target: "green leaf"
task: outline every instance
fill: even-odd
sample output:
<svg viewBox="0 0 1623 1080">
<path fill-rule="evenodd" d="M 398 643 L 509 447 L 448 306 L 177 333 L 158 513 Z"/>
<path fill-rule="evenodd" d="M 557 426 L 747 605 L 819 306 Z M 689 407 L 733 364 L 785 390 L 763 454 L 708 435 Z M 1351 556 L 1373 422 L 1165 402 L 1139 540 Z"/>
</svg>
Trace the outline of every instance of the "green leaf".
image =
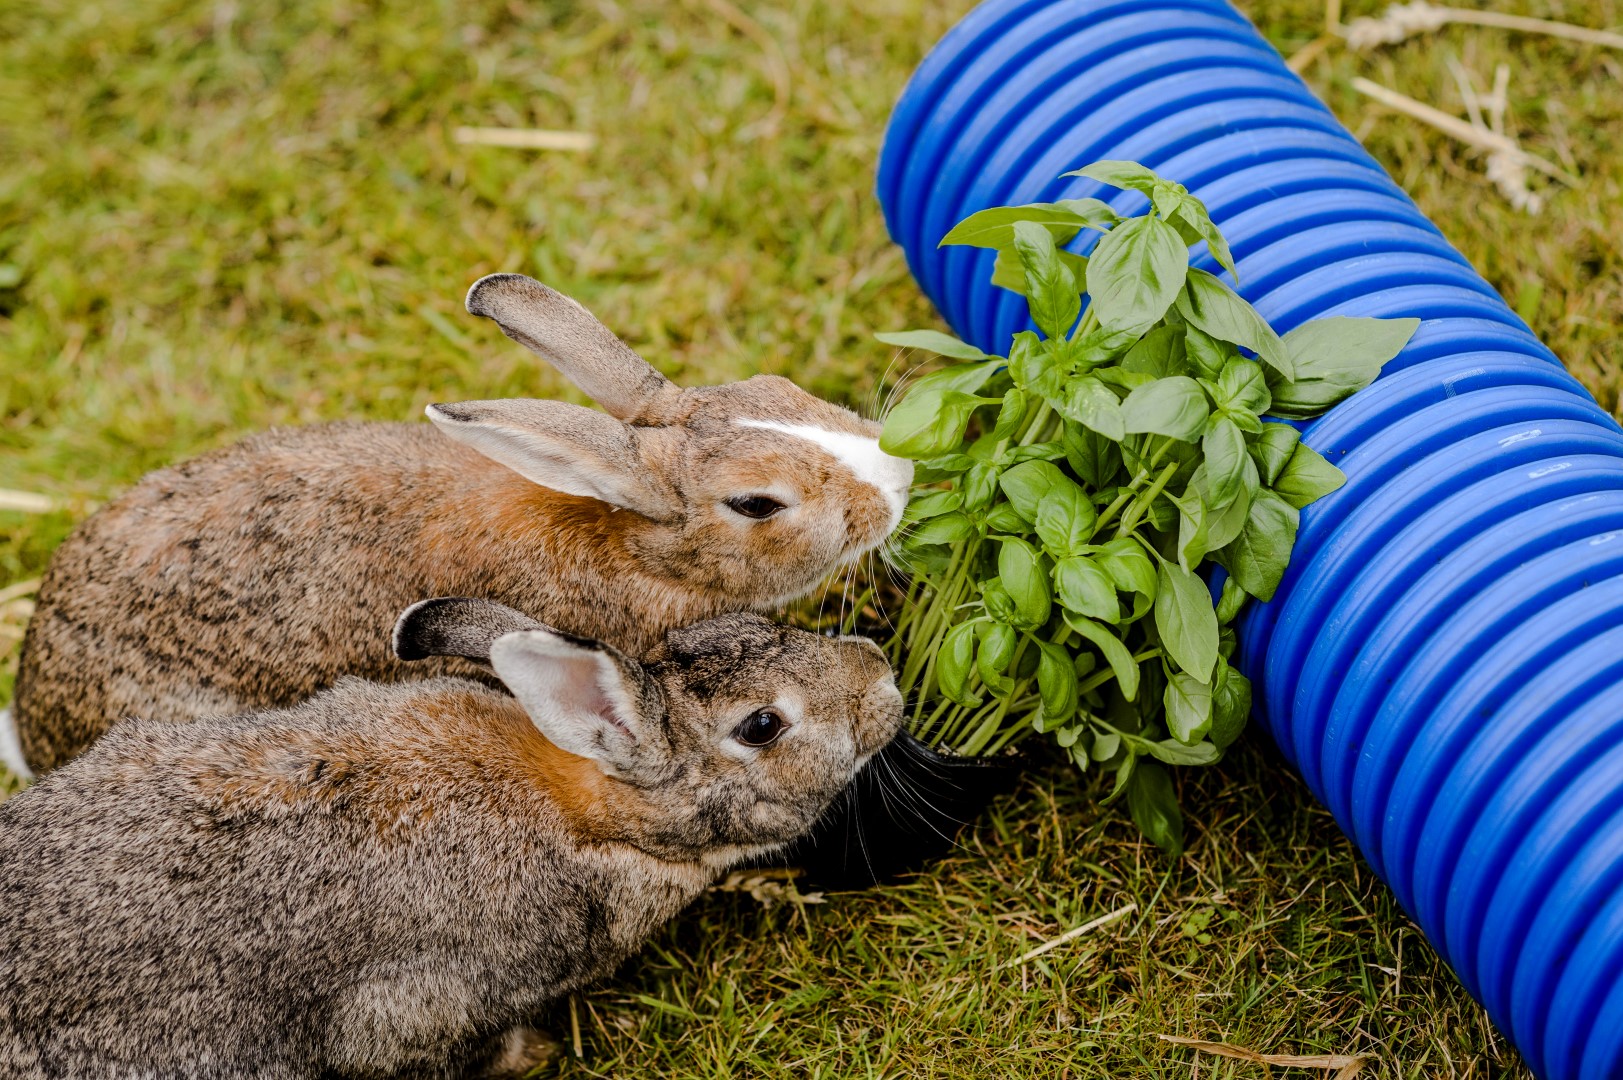
<svg viewBox="0 0 1623 1080">
<path fill-rule="evenodd" d="M 1252 350 L 1265 362 L 1289 379 L 1294 377 L 1294 368 L 1284 343 L 1261 316 L 1247 303 L 1213 275 L 1191 268 L 1176 301 L 1178 311 L 1192 324 L 1213 338 L 1237 344 Z"/>
<path fill-rule="evenodd" d="M 1125 419 L 1119 399 L 1106 385 L 1093 375 L 1079 375 L 1067 381 L 1063 395 L 1055 404 L 1056 409 L 1063 416 L 1114 441 L 1120 441 L 1126 434 Z"/>
<path fill-rule="evenodd" d="M 1164 183 L 1161 177 L 1147 167 L 1132 161 L 1106 160 L 1093 163 L 1082 168 L 1062 174 L 1064 176 L 1078 176 L 1092 179 L 1119 189 L 1139 191 L 1147 195 L 1153 193 L 1156 183 Z"/>
<path fill-rule="evenodd" d="M 1266 423 L 1259 437 L 1251 446 L 1251 453 L 1258 466 L 1263 484 L 1272 487 L 1291 459 L 1301 435 L 1292 425 L 1281 423 Z"/>
<path fill-rule="evenodd" d="M 937 516 L 920 524 L 905 535 L 906 543 L 912 546 L 956 543 L 974 535 L 975 529 L 970 519 L 961 512 L 954 511 Z"/>
<path fill-rule="evenodd" d="M 1163 700 L 1168 730 L 1176 740 L 1186 745 L 1198 742 L 1211 728 L 1213 717 L 1213 688 L 1185 672 L 1173 672 L 1167 682 Z"/>
<path fill-rule="evenodd" d="M 1224 582 L 1216 611 L 1219 625 L 1227 625 L 1239 614 L 1248 598 L 1248 594 L 1244 590 L 1232 576 L 1225 576 Z"/>
<path fill-rule="evenodd" d="M 1298 510 L 1272 491 L 1263 488 L 1252 502 L 1245 527 L 1237 538 L 1217 554 L 1217 559 L 1249 594 L 1264 601 L 1272 598 L 1288 564 L 1298 525 Z"/>
<path fill-rule="evenodd" d="M 983 683 L 998 693 L 1006 694 L 1013 690 L 1013 682 L 1005 674 L 1013 658 L 1017 639 L 1016 633 L 1012 627 L 1002 622 L 988 622 L 980 625 L 980 648 L 977 660 L 977 666 Z"/>
<path fill-rule="evenodd" d="M 1105 488 L 1122 466 L 1120 447 L 1108 436 L 1077 421 L 1063 425 L 1061 442 L 1066 460 L 1085 485 L 1094 490 Z"/>
<path fill-rule="evenodd" d="M 1025 532 L 1030 528 L 1030 524 L 1021 517 L 1011 504 L 1005 501 L 997 504 L 988 511 L 984 523 L 988 532 L 996 533 L 1017 534 Z"/>
<path fill-rule="evenodd" d="M 967 677 L 972 665 L 976 632 L 975 623 L 962 623 L 952 628 L 945 637 L 937 658 L 936 676 L 941 693 L 950 700 L 963 705 L 972 704 L 965 692 Z"/>
<path fill-rule="evenodd" d="M 895 456 L 917 459 L 931 458 L 945 453 L 961 443 L 971 415 L 981 402 L 977 396 L 956 391 L 932 392 L 914 392 L 907 395 L 885 418 L 880 440 L 882 449 Z"/>
<path fill-rule="evenodd" d="M 1095 735 L 1091 749 L 1090 755 L 1095 762 L 1106 762 L 1116 755 L 1122 744 L 1121 736 L 1114 732 L 1103 732 Z"/>
<path fill-rule="evenodd" d="M 1121 405 L 1127 433 L 1153 432 L 1188 442 L 1200 439 L 1208 414 L 1207 400 L 1204 393 L 1194 379 L 1184 376 L 1173 376 L 1158 379 L 1132 391 Z"/>
<path fill-rule="evenodd" d="M 1186 226 L 1194 235 L 1205 240 L 1214 259 L 1238 281 L 1238 274 L 1227 242 L 1210 218 L 1208 209 L 1203 202 L 1194 196 L 1185 194 L 1174 216 L 1173 224 Z M 1189 239 L 1189 233 L 1184 233 L 1185 239 Z"/>
<path fill-rule="evenodd" d="M 979 461 L 965 472 L 961 484 L 963 495 L 963 510 L 972 513 L 989 507 L 998 494 L 1001 468 L 994 462 Z"/>
<path fill-rule="evenodd" d="M 1108 330 L 1141 331 L 1159 322 L 1180 295 L 1188 270 L 1188 249 L 1174 229 L 1156 217 L 1139 217 L 1116 226 L 1101 239 L 1090 257 L 1086 283 L 1099 323 Z"/>
<path fill-rule="evenodd" d="M 958 223 L 940 242 L 939 246 L 968 246 L 1005 249 L 1012 245 L 1015 224 L 1024 222 L 1040 226 L 1049 232 L 1056 243 L 1064 243 L 1084 227 L 1101 229 L 1115 220 L 1116 215 L 1107 205 L 1098 200 L 1089 199 L 992 208 L 978 212 Z"/>
<path fill-rule="evenodd" d="M 1097 515 L 1095 509 L 1081 488 L 1066 478 L 1065 483 L 1054 483 L 1039 502 L 1035 523 L 1036 531 L 1047 551 L 1057 557 L 1075 555 L 1090 543 Z"/>
<path fill-rule="evenodd" d="M 1229 419 L 1221 418 L 1207 430 L 1202 442 L 1206 471 L 1207 505 L 1214 510 L 1220 510 L 1233 502 L 1244 490 L 1247 467 L 1254 476 L 1256 469 L 1249 457 L 1243 432 Z"/>
<path fill-rule="evenodd" d="M 1187 360 L 1202 378 L 1213 380 L 1218 378 L 1230 358 L 1236 355 L 1223 343 L 1218 341 L 1196 327 L 1185 325 L 1185 352 Z"/>
<path fill-rule="evenodd" d="M 1064 622 L 1086 640 L 1098 648 L 1115 676 L 1123 697 L 1130 702 L 1136 698 L 1140 683 L 1139 665 L 1132 654 L 1113 631 L 1097 622 L 1068 611 L 1064 613 Z"/>
<path fill-rule="evenodd" d="M 1172 765 L 1183 765 L 1202 766 L 1214 764 L 1222 757 L 1221 753 L 1213 743 L 1206 741 L 1199 742 L 1191 746 L 1183 744 L 1173 739 L 1167 739 L 1149 745 L 1148 750 L 1153 757 Z"/>
<path fill-rule="evenodd" d="M 960 508 L 963 501 L 962 491 L 954 490 L 944 490 L 915 495 L 910 500 L 904 512 L 903 523 L 910 523 L 925 520 Z"/>
<path fill-rule="evenodd" d="M 1114 624 L 1120 620 L 1120 608 L 1114 584 L 1106 573 L 1091 560 L 1083 556 L 1058 559 L 1054 573 L 1055 590 L 1064 609 Z"/>
<path fill-rule="evenodd" d="M 1091 558 L 1107 574 L 1117 589 L 1138 594 L 1153 600 L 1157 592 L 1157 577 L 1155 567 L 1140 542 L 1132 537 L 1123 537 L 1108 542 Z"/>
<path fill-rule="evenodd" d="M 1252 701 L 1252 688 L 1248 679 L 1224 661 L 1220 663 L 1212 692 L 1212 723 L 1210 733 L 1211 741 L 1220 749 L 1225 749 L 1242 734 L 1249 717 Z"/>
<path fill-rule="evenodd" d="M 1057 255 L 1053 237 L 1043 226 L 1024 221 L 1015 223 L 1013 243 L 1022 260 L 1027 280 L 1026 294 L 1033 319 L 1048 338 L 1058 339 L 1067 335 L 1079 316 L 1081 286 Z"/>
<path fill-rule="evenodd" d="M 1056 465 L 1044 460 L 1023 462 L 1002 473 L 1000 483 L 1003 491 L 1017 512 L 1028 522 L 1035 522 L 1042 499 L 1057 485 L 1074 484 Z"/>
<path fill-rule="evenodd" d="M 1077 680 L 1070 656 L 1065 648 L 1039 639 L 1037 643 L 1041 651 L 1037 671 L 1037 682 L 1046 724 L 1060 724 L 1071 718 L 1076 712 L 1078 704 Z"/>
<path fill-rule="evenodd" d="M 1189 490 L 1199 496 L 1208 511 L 1204 523 L 1206 527 L 1206 550 L 1211 551 L 1225 546 L 1237 537 L 1245 525 L 1251 501 L 1261 484 L 1255 466 L 1247 459 L 1243 467 L 1240 487 L 1236 497 L 1219 510 L 1212 510 L 1207 485 L 1206 465 L 1199 466 L 1190 481 Z"/>
<path fill-rule="evenodd" d="M 993 441 L 1001 441 L 1012 438 L 1027 414 L 1027 394 L 1017 386 L 1006 391 L 992 434 Z"/>
<path fill-rule="evenodd" d="M 917 393 L 933 393 L 943 391 L 955 391 L 968 394 L 975 394 L 1005 366 L 1005 361 L 997 357 L 991 357 L 983 362 L 952 365 L 919 377 L 907 387 L 904 398 Z"/>
<path fill-rule="evenodd" d="M 902 348 L 919 349 L 961 360 L 977 361 L 987 359 L 988 355 L 979 349 L 952 336 L 935 330 L 921 329 L 911 331 L 876 333 L 875 338 L 883 343 Z"/>
<path fill-rule="evenodd" d="M 1215 398 L 1220 407 L 1228 410 L 1241 411 L 1255 415 L 1265 412 L 1269 407 L 1271 399 L 1263 369 L 1257 362 L 1233 355 L 1225 364 L 1216 383 L 1218 392 Z"/>
<path fill-rule="evenodd" d="M 1195 492 L 1188 492 L 1183 498 L 1166 495 L 1177 507 L 1179 512 L 1179 530 L 1177 552 L 1179 565 L 1186 570 L 1194 570 L 1210 549 L 1208 521 L 1208 512 L 1201 498 Z"/>
<path fill-rule="evenodd" d="M 1035 548 L 1023 539 L 1009 538 L 1002 541 L 998 559 L 998 575 L 1014 604 L 1017 625 L 1039 626 L 1046 622 L 1051 610 L 1052 598 L 1048 577 Z"/>
<path fill-rule="evenodd" d="M 1321 497 L 1342 487 L 1346 481 L 1345 474 L 1304 443 L 1297 442 L 1290 458 L 1273 483 L 1273 490 L 1294 508 L 1301 509 Z"/>
<path fill-rule="evenodd" d="M 1127 790 L 1128 805 L 1133 819 L 1145 837 L 1152 841 L 1169 857 L 1177 858 L 1183 851 L 1183 820 L 1169 776 L 1163 768 L 1152 762 L 1141 762 L 1134 768 Z"/>
<path fill-rule="evenodd" d="M 1273 388 L 1273 415 L 1293 419 L 1312 418 L 1373 381 L 1383 366 L 1404 348 L 1421 322 L 1414 318 L 1393 319 L 1330 317 L 1303 324 L 1286 335 L 1283 342 L 1294 368 L 1293 381 L 1277 383 Z"/>
<path fill-rule="evenodd" d="M 982 602 L 989 615 L 999 623 L 1008 623 L 1017 617 L 1013 601 L 1000 579 L 993 578 L 981 583 Z M 988 685 L 993 685 L 988 679 Z"/>
<path fill-rule="evenodd" d="M 1200 578 L 1179 566 L 1163 563 L 1159 569 L 1154 610 L 1156 627 L 1168 656 L 1183 670 L 1203 682 L 1208 682 L 1217 657 L 1218 625 L 1208 589 Z"/>
<path fill-rule="evenodd" d="M 998 251 L 990 284 L 1024 295 L 1028 294 L 1028 287 L 1025 266 L 1018 251 L 1011 246 Z M 1087 259 L 1061 247 L 1056 250 L 1057 257 L 1071 272 L 1075 280 L 1080 283 L 1085 281 Z"/>
<path fill-rule="evenodd" d="M 1185 357 L 1183 340 L 1184 336 L 1184 326 L 1163 325 L 1151 329 L 1129 350 L 1120 363 L 1125 370 L 1144 373 L 1157 378 L 1181 373 Z"/>
</svg>

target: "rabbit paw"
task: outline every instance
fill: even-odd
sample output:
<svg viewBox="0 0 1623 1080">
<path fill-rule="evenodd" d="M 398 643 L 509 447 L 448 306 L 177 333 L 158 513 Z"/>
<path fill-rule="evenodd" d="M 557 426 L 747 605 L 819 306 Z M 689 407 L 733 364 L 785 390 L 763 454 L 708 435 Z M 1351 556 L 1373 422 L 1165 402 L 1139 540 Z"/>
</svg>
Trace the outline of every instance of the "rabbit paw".
<svg viewBox="0 0 1623 1080">
<path fill-rule="evenodd" d="M 486 1080 L 518 1080 L 551 1061 L 563 1051 L 562 1043 L 552 1036 L 520 1023 L 507 1031 L 498 1040 L 493 1057 L 478 1075 Z"/>
</svg>

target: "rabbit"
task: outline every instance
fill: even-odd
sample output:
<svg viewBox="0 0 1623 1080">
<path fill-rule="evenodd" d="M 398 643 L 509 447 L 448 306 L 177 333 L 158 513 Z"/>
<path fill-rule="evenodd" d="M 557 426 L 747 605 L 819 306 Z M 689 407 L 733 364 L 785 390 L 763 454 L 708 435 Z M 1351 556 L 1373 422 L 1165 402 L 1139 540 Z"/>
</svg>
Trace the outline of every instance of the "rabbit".
<svg viewBox="0 0 1623 1080">
<path fill-rule="evenodd" d="M 504 602 L 546 623 L 638 655 L 674 627 L 735 610 L 767 612 L 812 590 L 831 570 L 882 543 L 899 522 L 914 472 L 912 464 L 878 449 L 879 425 L 808 394 L 781 377 L 759 375 L 728 386 L 682 389 L 666 380 L 575 301 L 523 275 L 497 273 L 473 284 L 465 306 L 552 363 L 608 411 L 548 400 L 493 400 L 428 406 L 430 424 L 345 423 L 276 430 L 152 474 L 85 521 L 58 549 L 45 575 L 23 646 L 12 712 L 25 765 L 40 774 L 76 755 L 121 715 L 175 721 L 291 704 L 347 674 L 383 681 L 475 672 L 463 661 L 439 660 L 414 671 L 392 657 L 382 628 L 387 616 L 421 596 L 466 593 Z"/>
<path fill-rule="evenodd" d="M 19 1080 L 57 1076 L 243 1078 L 522 1076 L 548 1045 L 528 1024 L 538 1008 L 607 974 L 730 867 L 798 838 L 901 725 L 902 700 L 881 650 L 868 639 L 823 637 L 740 612 L 669 631 L 642 662 L 600 642 L 558 632 L 490 601 L 443 597 L 407 609 L 393 631 L 398 656 L 486 659 L 508 692 L 456 676 L 381 684 L 350 677 L 295 707 L 177 724 L 125 718 L 84 754 L 0 806 L 0 1075 Z"/>
</svg>

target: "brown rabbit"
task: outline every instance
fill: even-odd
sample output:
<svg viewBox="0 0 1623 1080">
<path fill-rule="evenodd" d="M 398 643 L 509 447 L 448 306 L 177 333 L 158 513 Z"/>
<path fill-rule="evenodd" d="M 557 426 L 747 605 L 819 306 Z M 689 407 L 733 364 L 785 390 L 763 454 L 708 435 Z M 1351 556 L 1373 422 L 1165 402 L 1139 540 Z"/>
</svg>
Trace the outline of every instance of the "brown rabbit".
<svg viewBox="0 0 1623 1080">
<path fill-rule="evenodd" d="M 292 703 L 348 674 L 385 681 L 473 671 L 453 660 L 408 668 L 391 657 L 381 623 L 421 595 L 466 594 L 500 600 L 546 623 L 639 654 L 671 628 L 733 610 L 765 611 L 811 590 L 831 569 L 880 543 L 899 521 L 912 475 L 912 465 L 878 450 L 878 425 L 768 375 L 721 387 L 683 389 L 671 384 L 574 301 L 524 276 L 501 273 L 474 283 L 466 305 L 557 366 L 609 413 L 555 401 L 520 399 L 429 406 L 427 424 L 354 423 L 276 430 L 151 475 L 86 521 L 57 549 L 25 639 L 12 712 L 26 765 L 45 772 L 79 753 L 121 715 L 174 721 Z"/>
<path fill-rule="evenodd" d="M 0 1074 L 12 1080 L 53 1077 L 246 1079 L 251 1078 L 517 1076 L 533 1065 L 543 1041 L 524 1026 L 540 1006 L 609 972 L 728 867 L 803 835 L 862 764 L 898 731 L 902 701 L 881 651 L 865 638 L 825 638 L 739 613 L 671 631 L 641 664 L 605 645 L 557 633 L 490 602 L 448 599 L 420 604 L 403 614 L 394 636 L 403 658 L 446 653 L 486 657 L 514 696 L 470 680 L 451 678 L 387 685 L 350 678 L 295 708 L 180 724 L 123 720 L 84 755 L 0 806 Z"/>
</svg>

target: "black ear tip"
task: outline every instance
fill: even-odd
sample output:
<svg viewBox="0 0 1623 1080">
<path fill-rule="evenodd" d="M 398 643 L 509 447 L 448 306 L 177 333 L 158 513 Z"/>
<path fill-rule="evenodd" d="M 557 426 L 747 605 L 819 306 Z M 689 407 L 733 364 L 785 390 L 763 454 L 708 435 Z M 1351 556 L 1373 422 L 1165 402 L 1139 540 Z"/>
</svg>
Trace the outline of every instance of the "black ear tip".
<svg viewBox="0 0 1623 1080">
<path fill-rule="evenodd" d="M 532 286 L 538 284 L 525 275 L 514 273 L 496 273 L 480 278 L 471 285 L 465 299 L 465 306 L 469 313 L 481 317 L 494 318 L 492 299 L 495 294 L 515 286 Z"/>
<path fill-rule="evenodd" d="M 408 607 L 398 618 L 391 634 L 391 645 L 394 656 L 403 661 L 416 661 L 436 654 L 433 647 L 439 636 L 439 620 L 444 608 L 457 602 L 457 598 L 441 597 L 422 601 Z"/>
<path fill-rule="evenodd" d="M 474 417 L 473 411 L 466 404 L 444 403 L 429 404 L 425 410 L 426 415 L 432 420 L 445 421 L 464 423 L 472 421 Z"/>
</svg>

